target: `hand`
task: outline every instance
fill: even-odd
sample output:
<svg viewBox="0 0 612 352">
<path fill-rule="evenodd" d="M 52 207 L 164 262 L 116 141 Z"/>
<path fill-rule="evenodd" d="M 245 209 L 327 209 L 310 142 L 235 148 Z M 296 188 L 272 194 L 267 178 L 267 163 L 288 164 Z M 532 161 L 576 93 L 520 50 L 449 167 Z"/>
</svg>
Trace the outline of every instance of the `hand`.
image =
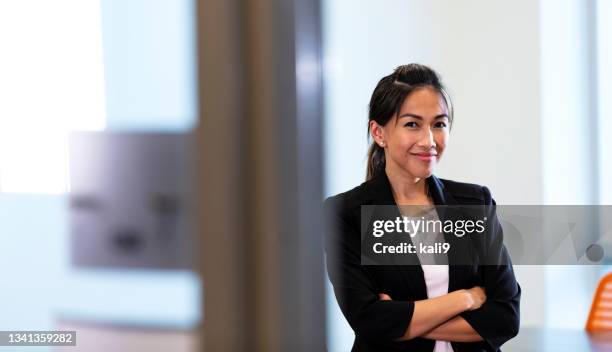
<svg viewBox="0 0 612 352">
<path fill-rule="evenodd" d="M 392 300 L 390 296 L 386 294 L 382 293 L 379 294 L 379 299 L 383 301 L 390 301 Z"/>
<path fill-rule="evenodd" d="M 478 286 L 473 287 L 473 288 L 465 290 L 467 292 L 468 300 L 468 310 L 475 310 L 481 307 L 487 299 L 485 292 L 483 288 Z"/>
</svg>

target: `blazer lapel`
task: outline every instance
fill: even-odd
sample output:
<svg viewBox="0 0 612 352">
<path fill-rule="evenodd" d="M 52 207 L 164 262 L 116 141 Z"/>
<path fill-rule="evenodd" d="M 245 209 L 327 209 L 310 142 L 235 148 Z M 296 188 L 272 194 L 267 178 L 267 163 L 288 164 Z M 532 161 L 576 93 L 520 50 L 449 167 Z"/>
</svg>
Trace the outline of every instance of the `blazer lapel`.
<svg viewBox="0 0 612 352">
<path fill-rule="evenodd" d="M 417 299 L 428 299 L 427 290 L 423 271 L 416 254 L 413 254 L 414 258 L 414 265 L 392 265 L 401 275 L 406 285 L 412 289 Z M 373 205 L 391 205 L 397 207 L 387 175 L 383 172 L 382 174 L 372 179 L 372 186 L 370 189 L 370 197 Z M 397 216 L 401 216 L 398 208 L 397 211 Z"/>
</svg>

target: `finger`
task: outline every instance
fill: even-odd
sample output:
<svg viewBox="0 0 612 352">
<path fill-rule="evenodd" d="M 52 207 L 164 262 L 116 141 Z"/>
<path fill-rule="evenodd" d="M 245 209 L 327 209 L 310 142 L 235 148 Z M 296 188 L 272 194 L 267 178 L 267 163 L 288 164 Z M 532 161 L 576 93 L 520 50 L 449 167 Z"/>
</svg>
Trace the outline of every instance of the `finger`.
<svg viewBox="0 0 612 352">
<path fill-rule="evenodd" d="M 380 300 L 383 300 L 388 301 L 392 300 L 390 296 L 386 294 L 382 293 L 380 293 L 379 296 Z"/>
</svg>

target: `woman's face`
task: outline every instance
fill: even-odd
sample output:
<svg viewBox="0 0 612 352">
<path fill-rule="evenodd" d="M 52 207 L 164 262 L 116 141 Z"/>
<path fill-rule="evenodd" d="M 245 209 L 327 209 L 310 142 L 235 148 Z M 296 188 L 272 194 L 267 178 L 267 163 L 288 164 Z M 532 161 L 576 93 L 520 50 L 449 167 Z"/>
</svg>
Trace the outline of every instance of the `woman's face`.
<svg viewBox="0 0 612 352">
<path fill-rule="evenodd" d="M 388 121 L 386 125 L 382 127 L 372 120 L 370 128 L 375 141 L 385 149 L 386 170 L 393 173 L 398 172 L 408 177 L 421 178 L 427 178 L 432 174 L 435 166 L 442 156 L 449 137 L 449 124 L 448 109 L 442 96 L 435 90 L 429 87 L 425 87 L 414 91 L 405 99 L 398 114 Z"/>
</svg>

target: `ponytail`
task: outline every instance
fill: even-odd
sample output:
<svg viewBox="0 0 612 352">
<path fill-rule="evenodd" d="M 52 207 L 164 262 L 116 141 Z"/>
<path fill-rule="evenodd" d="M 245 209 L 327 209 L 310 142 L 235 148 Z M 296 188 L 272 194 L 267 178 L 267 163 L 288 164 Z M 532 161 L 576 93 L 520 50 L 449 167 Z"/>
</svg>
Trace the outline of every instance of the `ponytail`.
<svg viewBox="0 0 612 352">
<path fill-rule="evenodd" d="M 370 147 L 368 153 L 368 159 L 366 180 L 369 180 L 381 174 L 385 169 L 385 158 L 384 149 L 377 144 L 378 143 L 373 142 Z"/>
</svg>

